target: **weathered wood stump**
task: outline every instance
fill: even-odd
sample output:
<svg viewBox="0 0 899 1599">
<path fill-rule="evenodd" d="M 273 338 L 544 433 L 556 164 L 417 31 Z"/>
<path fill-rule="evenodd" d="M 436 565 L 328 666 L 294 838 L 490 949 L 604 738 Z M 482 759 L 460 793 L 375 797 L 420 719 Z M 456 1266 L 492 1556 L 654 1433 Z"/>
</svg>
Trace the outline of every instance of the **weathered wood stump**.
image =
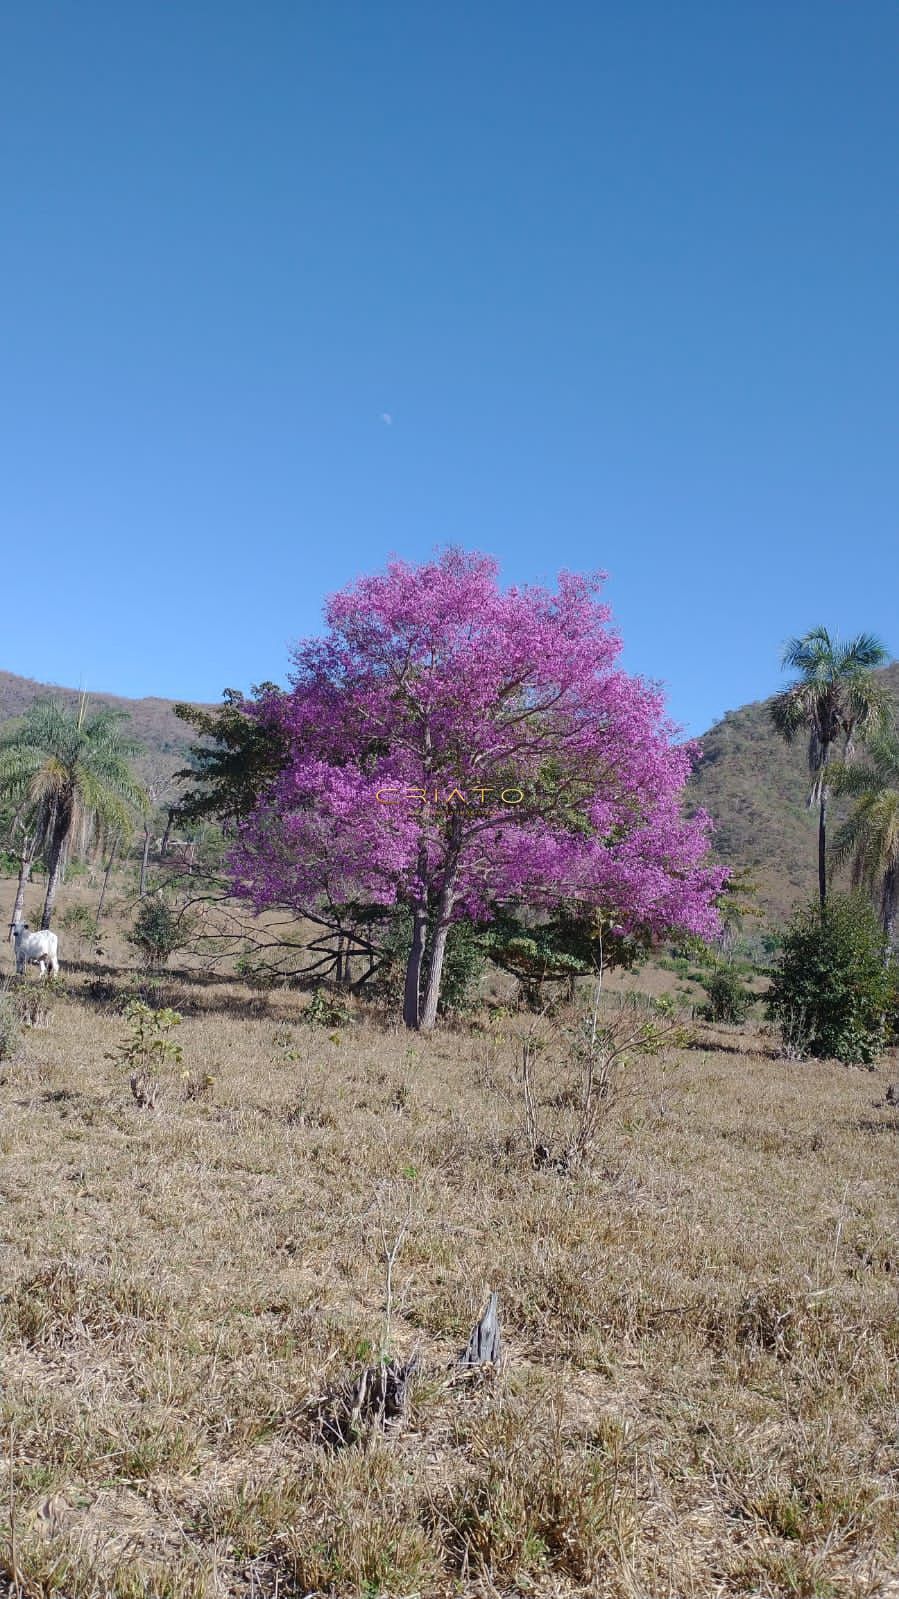
<svg viewBox="0 0 899 1599">
<path fill-rule="evenodd" d="M 459 1358 L 459 1363 L 462 1367 L 472 1368 L 491 1364 L 498 1367 L 502 1354 L 502 1337 L 498 1309 L 498 1294 L 491 1291 L 486 1307 L 477 1323 L 473 1327 L 467 1346 Z"/>
</svg>

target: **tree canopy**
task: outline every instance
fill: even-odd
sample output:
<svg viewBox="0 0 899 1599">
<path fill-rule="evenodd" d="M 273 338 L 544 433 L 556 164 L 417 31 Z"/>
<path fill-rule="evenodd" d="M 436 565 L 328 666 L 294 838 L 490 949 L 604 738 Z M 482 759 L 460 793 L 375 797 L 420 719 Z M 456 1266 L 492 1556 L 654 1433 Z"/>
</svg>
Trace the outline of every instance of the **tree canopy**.
<svg viewBox="0 0 899 1599">
<path fill-rule="evenodd" d="M 561 573 L 556 593 L 537 586 L 500 590 L 494 560 L 453 549 L 421 567 L 394 560 L 383 574 L 362 578 L 331 598 L 326 609 L 327 636 L 304 641 L 294 651 L 290 693 L 263 691 L 247 711 L 284 740 L 287 757 L 239 831 L 231 862 L 235 888 L 257 906 L 357 901 L 406 905 L 414 912 L 405 1011 L 409 1025 L 433 1025 L 447 929 L 458 916 L 488 922 L 498 902 L 553 906 L 563 899 L 614 913 L 622 930 L 683 928 L 710 936 L 719 927 L 714 901 L 727 873 L 707 863 L 708 818 L 682 816 L 682 789 L 697 753 L 694 745 L 677 743 L 658 688 L 619 669 L 620 642 L 598 597 L 602 578 Z M 419 1000 L 420 965 L 427 934 L 432 958 L 423 1008 Z"/>
</svg>

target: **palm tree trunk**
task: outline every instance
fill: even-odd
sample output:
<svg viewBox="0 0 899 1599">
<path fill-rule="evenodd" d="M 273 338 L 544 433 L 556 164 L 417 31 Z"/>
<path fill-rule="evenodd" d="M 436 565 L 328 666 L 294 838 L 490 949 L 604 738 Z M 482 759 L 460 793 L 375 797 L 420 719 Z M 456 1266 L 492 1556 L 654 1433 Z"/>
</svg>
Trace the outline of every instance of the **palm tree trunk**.
<svg viewBox="0 0 899 1599">
<path fill-rule="evenodd" d="M 818 872 L 820 908 L 823 917 L 826 905 L 827 881 L 826 828 L 828 790 L 826 782 L 829 749 L 829 745 L 825 742 L 822 753 L 820 781 L 818 844 Z"/>
<path fill-rule="evenodd" d="M 61 880 L 66 846 L 73 820 L 71 804 L 61 800 L 56 806 L 55 823 L 51 837 L 51 845 L 47 861 L 48 871 L 47 886 L 41 922 L 41 929 L 45 930 L 49 928 L 55 906 L 56 897 Z"/>
<path fill-rule="evenodd" d="M 887 942 L 885 959 L 888 965 L 892 957 L 892 949 L 899 898 L 899 866 L 889 866 L 885 874 L 882 892 L 882 920 Z"/>
<path fill-rule="evenodd" d="M 823 914 L 826 904 L 826 799 L 822 792 L 819 811 L 818 846 L 818 872 L 820 908 Z"/>
<path fill-rule="evenodd" d="M 41 921 L 41 929 L 45 930 L 49 928 L 55 906 L 56 897 L 62 877 L 62 867 L 64 839 L 55 836 L 52 844 L 48 861 L 48 874 L 47 887 Z"/>
</svg>

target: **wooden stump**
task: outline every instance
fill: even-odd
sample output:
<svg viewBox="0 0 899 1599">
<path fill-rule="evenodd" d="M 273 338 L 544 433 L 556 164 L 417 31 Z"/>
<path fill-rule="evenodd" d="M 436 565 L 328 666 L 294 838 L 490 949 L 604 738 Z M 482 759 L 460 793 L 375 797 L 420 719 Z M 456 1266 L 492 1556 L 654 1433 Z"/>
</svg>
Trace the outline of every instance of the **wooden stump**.
<svg viewBox="0 0 899 1599">
<path fill-rule="evenodd" d="M 486 1306 L 479 1320 L 473 1328 L 468 1343 L 459 1360 L 461 1366 L 470 1368 L 491 1364 L 498 1367 L 502 1354 L 502 1338 L 498 1310 L 498 1296 L 496 1292 L 491 1292 Z"/>
</svg>

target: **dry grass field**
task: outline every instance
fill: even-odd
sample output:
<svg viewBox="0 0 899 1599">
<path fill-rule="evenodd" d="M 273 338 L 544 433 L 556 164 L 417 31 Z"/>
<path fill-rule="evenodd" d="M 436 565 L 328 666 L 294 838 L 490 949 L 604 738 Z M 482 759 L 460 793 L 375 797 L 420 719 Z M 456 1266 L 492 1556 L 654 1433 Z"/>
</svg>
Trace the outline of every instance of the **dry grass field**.
<svg viewBox="0 0 899 1599">
<path fill-rule="evenodd" d="M 0 1324 L 5 1348 L 2 1568 L 9 1593 L 96 1598 L 341 1595 L 587 1595 L 697 1599 L 720 1595 L 867 1597 L 899 1593 L 896 1162 L 899 1117 L 881 1102 L 895 1062 L 873 1072 L 776 1060 L 767 1039 L 708 1029 L 671 1057 L 627 1062 L 590 1163 L 574 1175 L 532 1168 L 522 1134 L 514 1016 L 416 1038 L 368 1014 L 334 1030 L 302 1021 L 307 996 L 184 975 L 167 978 L 161 1000 L 181 1011 L 182 1066 L 170 1066 L 158 1109 L 139 1109 L 116 1053 L 127 1030 L 117 995 L 135 973 L 100 980 L 70 968 L 47 1020 L 0 1069 L 2 1143 Z M 378 1358 L 389 1351 L 420 1356 L 406 1422 L 331 1446 L 321 1420 L 340 1383 Z M 453 1364 L 490 1289 L 498 1290 L 507 1351 L 500 1369 L 464 1379 Z M 565 1115 L 566 1071 L 548 1031 L 540 1079 L 550 1114 Z"/>
</svg>

